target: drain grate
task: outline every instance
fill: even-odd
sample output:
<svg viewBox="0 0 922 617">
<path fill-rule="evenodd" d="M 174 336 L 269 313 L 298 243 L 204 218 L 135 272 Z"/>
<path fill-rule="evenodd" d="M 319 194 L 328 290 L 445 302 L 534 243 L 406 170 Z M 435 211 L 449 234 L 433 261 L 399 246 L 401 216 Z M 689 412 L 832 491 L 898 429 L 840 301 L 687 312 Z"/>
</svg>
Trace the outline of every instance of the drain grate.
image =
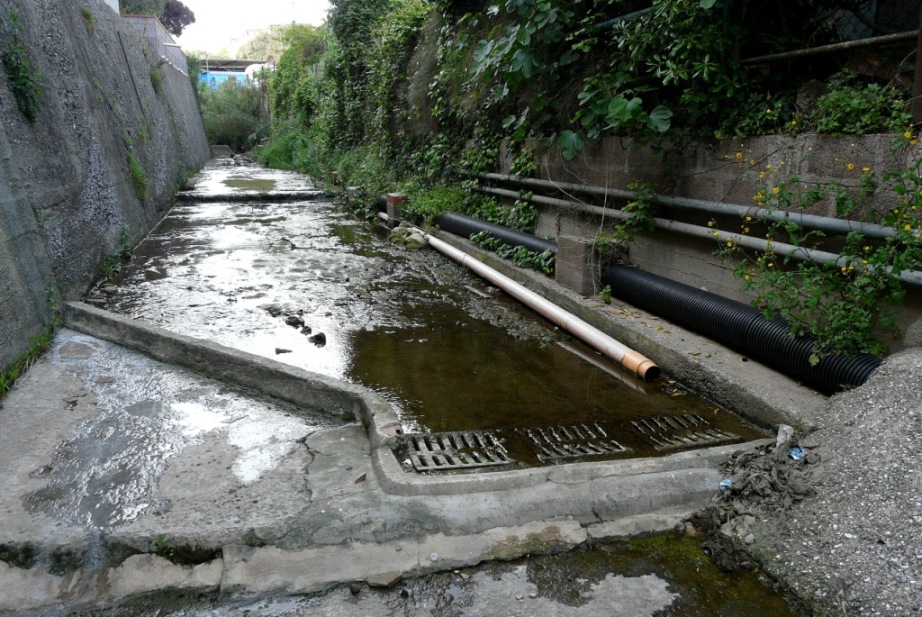
<svg viewBox="0 0 922 617">
<path fill-rule="evenodd" d="M 586 424 L 538 428 L 519 429 L 531 444 L 538 448 L 537 457 L 542 462 L 571 460 L 599 456 L 609 456 L 615 454 L 623 454 L 632 451 L 609 437 L 604 429 L 597 423 L 590 425 Z"/>
<path fill-rule="evenodd" d="M 484 431 L 461 431 L 439 433 L 411 434 L 405 436 L 405 443 L 408 449 L 408 456 L 417 472 L 456 470 L 478 468 L 495 468 L 512 466 L 515 462 L 509 458 L 501 439 L 494 432 Z"/>
<path fill-rule="evenodd" d="M 722 430 L 713 426 L 704 418 L 697 414 L 663 416 L 632 420 L 631 425 L 647 439 L 657 451 L 679 448 L 712 445 L 734 441 L 740 439 L 737 435 Z"/>
</svg>

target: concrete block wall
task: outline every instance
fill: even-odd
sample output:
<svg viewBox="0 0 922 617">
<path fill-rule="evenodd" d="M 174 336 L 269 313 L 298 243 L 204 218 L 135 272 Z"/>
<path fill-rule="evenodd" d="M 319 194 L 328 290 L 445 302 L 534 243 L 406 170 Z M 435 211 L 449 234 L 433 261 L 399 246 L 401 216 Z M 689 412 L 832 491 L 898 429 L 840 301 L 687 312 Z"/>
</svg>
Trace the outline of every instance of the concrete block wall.
<svg viewBox="0 0 922 617">
<path fill-rule="evenodd" d="M 123 240 L 133 244 L 148 232 L 171 204 L 179 179 L 211 158 L 192 84 L 186 76 L 164 64 L 161 91 L 156 92 L 150 74 L 156 60 L 142 38 L 101 0 L 87 0 L 77 3 L 54 0 L 0 0 L 0 17 L 19 13 L 19 32 L 24 41 L 31 66 L 40 79 L 39 113 L 31 124 L 17 108 L 4 75 L 0 82 L 0 323 L 0 370 L 29 345 L 29 338 L 45 329 L 51 321 L 49 293 L 61 300 L 77 299 L 100 273 L 100 264 Z M 137 159 L 147 176 L 147 196 L 142 200 L 134 189 L 129 168 L 129 153 Z M 94 14 L 92 24 L 82 15 L 84 5 Z"/>
<path fill-rule="evenodd" d="M 573 161 L 565 161 L 556 150 L 549 151 L 540 162 L 539 175 L 543 179 L 624 189 L 634 180 L 652 183 L 655 193 L 755 207 L 754 196 L 769 183 L 796 176 L 804 187 L 836 181 L 847 187 L 856 187 L 865 167 L 879 172 L 904 169 L 922 156 L 922 146 L 908 147 L 902 135 L 830 136 L 809 134 L 794 137 L 770 136 L 711 143 L 660 154 L 621 138 L 609 138 L 587 148 Z M 735 264 L 722 261 L 714 255 L 718 243 L 662 231 L 639 233 L 628 247 L 628 261 L 644 270 L 749 304 L 753 298 L 733 273 Z M 591 237 L 608 232 L 617 221 L 557 208 L 541 206 L 536 234 L 561 241 L 566 237 Z M 892 342 L 891 350 L 922 344 L 922 290 L 911 287 L 903 306 L 897 310 L 897 320 L 905 338 Z M 714 218 L 719 229 L 737 233 L 742 223 L 737 217 L 715 217 L 708 213 L 674 208 L 661 208 L 658 215 L 705 227 Z M 884 212 L 895 205 L 892 191 L 878 190 L 870 205 Z M 805 212 L 825 216 L 835 216 L 834 203 L 820 203 Z M 856 211 L 851 217 L 857 219 L 865 213 Z M 617 208 L 624 204 L 615 202 L 610 205 Z"/>
</svg>

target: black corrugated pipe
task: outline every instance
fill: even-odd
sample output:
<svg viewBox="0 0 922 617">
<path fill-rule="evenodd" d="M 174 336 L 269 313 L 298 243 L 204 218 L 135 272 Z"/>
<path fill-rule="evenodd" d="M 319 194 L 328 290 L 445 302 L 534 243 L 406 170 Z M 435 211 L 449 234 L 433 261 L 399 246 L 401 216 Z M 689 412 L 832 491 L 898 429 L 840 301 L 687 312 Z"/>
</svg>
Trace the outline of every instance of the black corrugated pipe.
<svg viewBox="0 0 922 617">
<path fill-rule="evenodd" d="M 610 285 L 613 296 L 661 316 L 739 351 L 798 379 L 827 394 L 832 394 L 845 388 L 862 385 L 881 363 L 880 357 L 869 355 L 847 356 L 834 354 L 826 356 L 815 366 L 811 366 L 809 360 L 814 351 L 813 338 L 792 336 L 787 323 L 783 319 L 766 320 L 761 311 L 748 305 L 631 267 L 617 265 L 607 268 L 602 274 L 602 285 Z"/>
<path fill-rule="evenodd" d="M 435 217 L 434 222 L 443 230 L 453 234 L 467 238 L 474 234 L 485 231 L 498 238 L 508 245 L 514 247 L 523 246 L 532 251 L 539 253 L 549 251 L 556 255 L 557 247 L 554 242 L 498 225 L 479 220 L 468 216 L 452 212 L 446 212 Z"/>
</svg>

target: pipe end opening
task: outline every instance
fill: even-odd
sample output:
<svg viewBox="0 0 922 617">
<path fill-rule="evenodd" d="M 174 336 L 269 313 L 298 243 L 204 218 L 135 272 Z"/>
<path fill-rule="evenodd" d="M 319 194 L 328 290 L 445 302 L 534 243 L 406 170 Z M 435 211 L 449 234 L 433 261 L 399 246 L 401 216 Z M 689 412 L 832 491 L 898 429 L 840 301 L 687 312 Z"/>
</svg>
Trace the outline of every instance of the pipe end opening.
<svg viewBox="0 0 922 617">
<path fill-rule="evenodd" d="M 660 378 L 662 372 L 660 368 L 651 361 L 647 361 L 638 366 L 637 374 L 645 381 L 654 381 Z"/>
</svg>

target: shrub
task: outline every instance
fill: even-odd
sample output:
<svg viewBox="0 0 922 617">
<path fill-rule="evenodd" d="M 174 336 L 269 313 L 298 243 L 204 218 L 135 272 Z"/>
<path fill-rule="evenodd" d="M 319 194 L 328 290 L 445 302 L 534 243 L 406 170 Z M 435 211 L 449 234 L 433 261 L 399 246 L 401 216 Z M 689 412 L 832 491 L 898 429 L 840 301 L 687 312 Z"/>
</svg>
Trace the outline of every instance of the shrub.
<svg viewBox="0 0 922 617">
<path fill-rule="evenodd" d="M 200 94 L 203 120 L 209 143 L 227 145 L 237 152 L 248 149 L 257 143 L 268 131 L 268 114 L 264 106 L 262 90 L 254 87 L 241 86 L 232 81 L 224 82 L 216 91 L 201 87 Z"/>
</svg>

